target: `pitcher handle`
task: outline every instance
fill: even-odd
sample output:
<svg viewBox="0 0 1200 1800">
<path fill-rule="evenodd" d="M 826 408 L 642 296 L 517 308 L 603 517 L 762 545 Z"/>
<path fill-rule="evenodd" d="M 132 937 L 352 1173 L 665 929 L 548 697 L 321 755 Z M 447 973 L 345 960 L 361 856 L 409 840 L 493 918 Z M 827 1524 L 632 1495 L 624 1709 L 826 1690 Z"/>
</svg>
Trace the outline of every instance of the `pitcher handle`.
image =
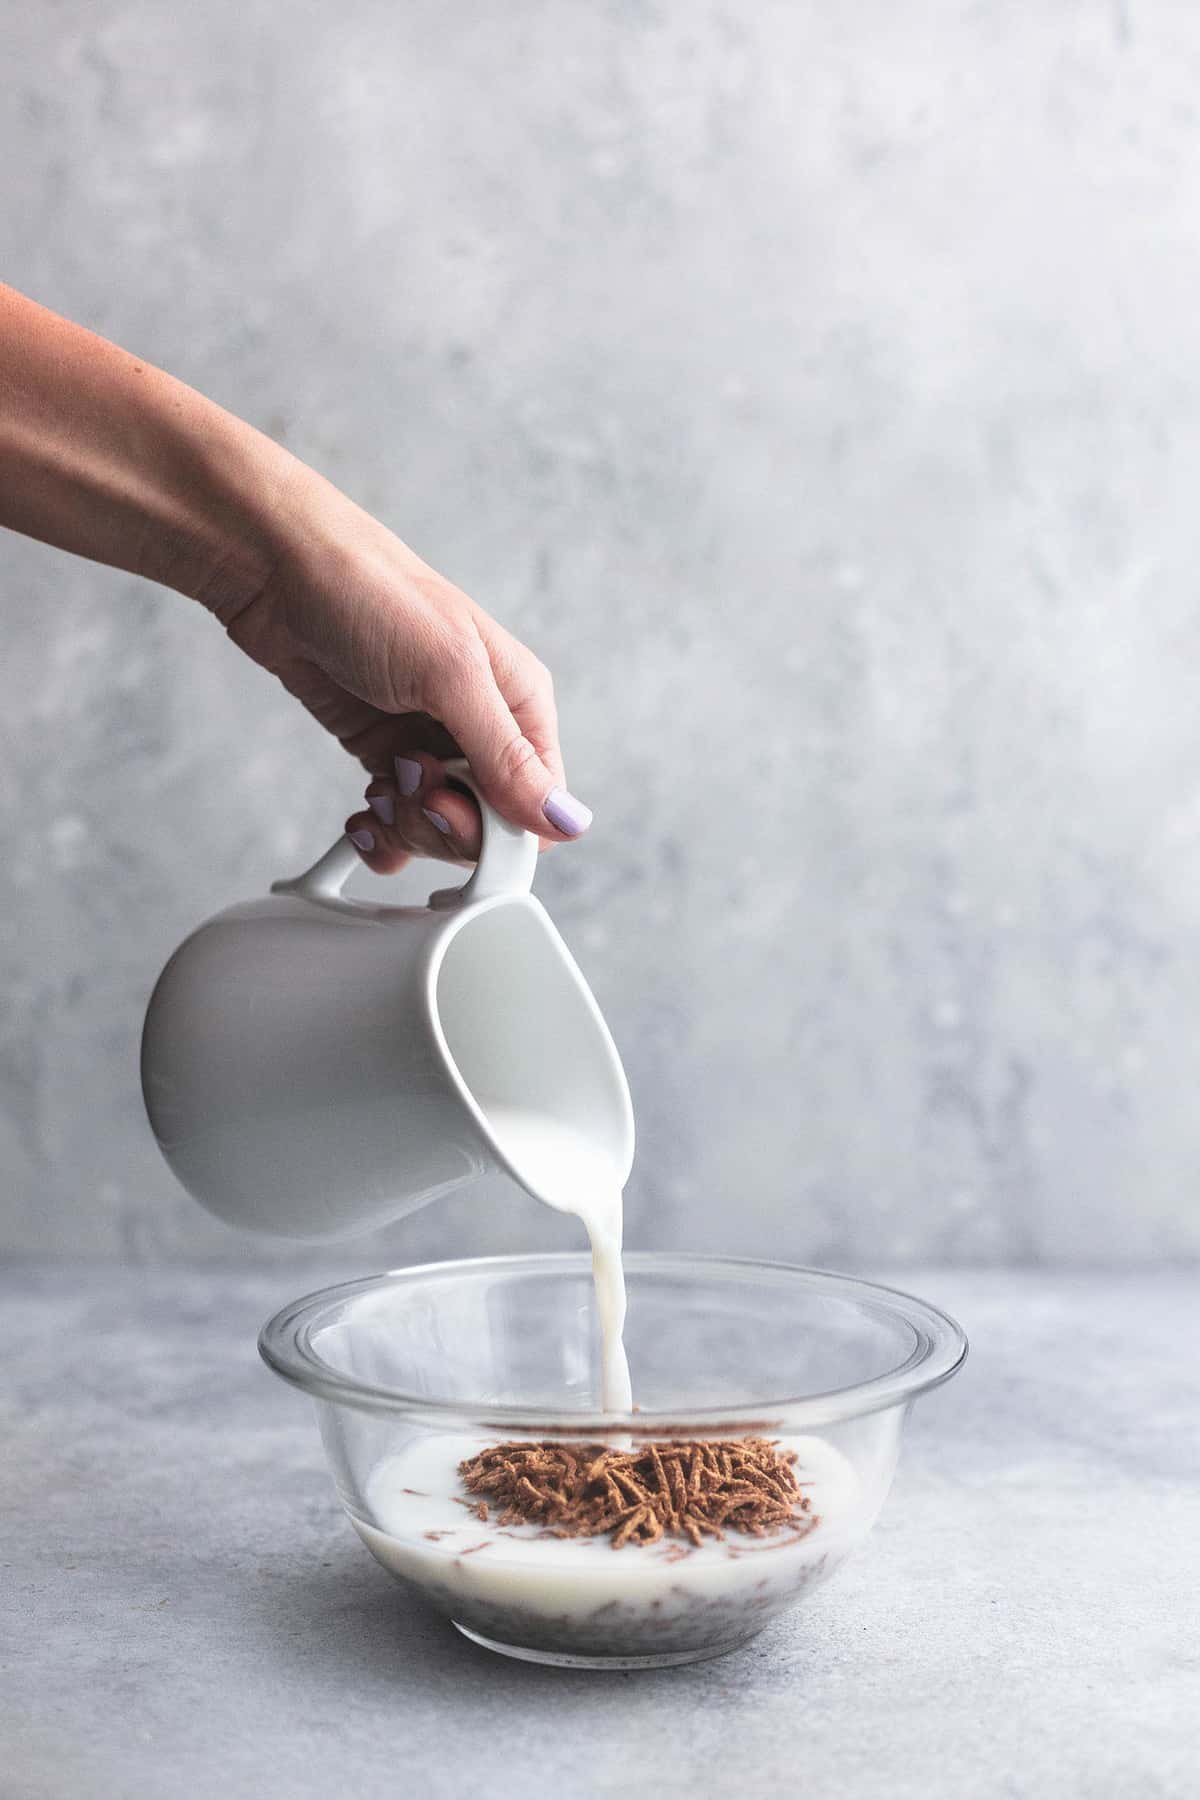
<svg viewBox="0 0 1200 1800">
<path fill-rule="evenodd" d="M 430 905 L 466 904 L 507 894 L 525 894 L 531 889 L 538 862 L 539 840 L 534 834 L 507 821 L 484 799 L 465 759 L 457 758 L 446 762 L 446 773 L 451 782 L 468 790 L 479 807 L 482 824 L 481 849 L 474 871 L 460 889 L 441 890 L 430 898 Z"/>
<path fill-rule="evenodd" d="M 429 904 L 442 910 L 506 894 L 524 894 L 530 890 L 537 864 L 538 840 L 533 834 L 507 821 L 484 800 L 464 759 L 454 759 L 446 763 L 446 773 L 451 782 L 468 790 L 479 805 L 482 823 L 481 852 L 473 872 L 463 886 L 439 890 L 430 896 Z M 270 892 L 321 900 L 336 900 L 361 860 L 356 849 L 344 835 L 322 857 L 298 877 L 273 883 Z"/>
</svg>

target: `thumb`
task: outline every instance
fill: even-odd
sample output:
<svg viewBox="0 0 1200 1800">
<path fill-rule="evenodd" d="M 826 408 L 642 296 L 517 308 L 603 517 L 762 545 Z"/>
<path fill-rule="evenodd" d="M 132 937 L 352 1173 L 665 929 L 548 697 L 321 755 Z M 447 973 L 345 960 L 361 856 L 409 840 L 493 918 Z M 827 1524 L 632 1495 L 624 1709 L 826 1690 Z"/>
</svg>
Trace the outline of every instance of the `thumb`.
<svg viewBox="0 0 1200 1800">
<path fill-rule="evenodd" d="M 431 686 L 429 711 L 450 731 L 467 760 L 485 798 L 505 819 L 544 838 L 567 840 L 583 835 L 592 822 L 592 811 L 567 791 L 556 769 L 546 761 L 521 726 L 497 684 L 485 646 L 477 638 L 469 656 L 444 669 Z M 522 706 L 527 731 L 542 739 L 536 715 L 536 700 Z"/>
</svg>

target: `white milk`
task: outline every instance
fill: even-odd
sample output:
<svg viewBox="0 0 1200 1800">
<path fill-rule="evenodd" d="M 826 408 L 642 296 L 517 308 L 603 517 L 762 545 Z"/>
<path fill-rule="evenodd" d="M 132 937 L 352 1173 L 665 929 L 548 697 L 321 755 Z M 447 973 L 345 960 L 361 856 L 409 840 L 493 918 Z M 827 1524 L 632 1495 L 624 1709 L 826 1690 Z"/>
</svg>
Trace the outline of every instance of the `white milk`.
<svg viewBox="0 0 1200 1800">
<path fill-rule="evenodd" d="M 536 1526 L 499 1527 L 495 1506 L 484 1523 L 466 1506 L 457 1466 L 489 1445 L 483 1437 L 438 1435 L 420 1438 L 376 1467 L 364 1496 L 375 1525 L 353 1520 L 368 1548 L 389 1571 L 413 1583 L 462 1624 L 500 1642 L 537 1645 L 541 1641 L 587 1653 L 608 1641 L 614 1651 L 658 1652 L 749 1636 L 775 1611 L 834 1570 L 871 1525 L 856 1474 L 847 1459 L 824 1439 L 802 1436 L 779 1446 L 796 1452 L 795 1472 L 819 1522 L 802 1538 L 783 1531 L 760 1539 L 736 1534 L 695 1547 L 671 1538 L 614 1550 L 610 1537 L 560 1539 L 540 1535 Z"/>
<path fill-rule="evenodd" d="M 488 1106 L 487 1118 L 496 1138 L 532 1192 L 553 1208 L 579 1216 L 589 1236 L 598 1315 L 602 1337 L 602 1409 L 627 1412 L 633 1407 L 630 1374 L 622 1338 L 626 1311 L 626 1293 L 621 1257 L 623 1216 L 622 1193 L 609 1155 L 578 1130 L 535 1111 L 505 1106 Z"/>
<path fill-rule="evenodd" d="M 857 1476 L 847 1459 L 824 1439 L 803 1436 L 780 1445 L 796 1453 L 795 1475 L 810 1503 L 807 1532 L 778 1531 L 760 1539 L 734 1532 L 722 1541 L 707 1538 L 698 1546 L 671 1537 L 614 1550 L 611 1536 L 557 1538 L 532 1525 L 500 1526 L 494 1505 L 485 1521 L 477 1516 L 458 1475 L 459 1464 L 489 1447 L 496 1438 L 433 1433 L 416 1439 L 377 1465 L 365 1486 L 367 1521 L 350 1513 L 357 1531 L 384 1568 L 418 1588 L 463 1627 L 488 1641 L 554 1655 L 659 1661 L 741 1642 L 802 1591 L 833 1571 L 870 1527 Z M 489 1105 L 488 1124 L 525 1185 L 544 1202 L 580 1218 L 590 1238 L 597 1307 L 603 1340 L 602 1403 L 606 1411 L 630 1411 L 633 1396 L 622 1336 L 627 1301 L 621 1261 L 622 1194 L 609 1157 L 581 1132 L 533 1111 Z"/>
</svg>

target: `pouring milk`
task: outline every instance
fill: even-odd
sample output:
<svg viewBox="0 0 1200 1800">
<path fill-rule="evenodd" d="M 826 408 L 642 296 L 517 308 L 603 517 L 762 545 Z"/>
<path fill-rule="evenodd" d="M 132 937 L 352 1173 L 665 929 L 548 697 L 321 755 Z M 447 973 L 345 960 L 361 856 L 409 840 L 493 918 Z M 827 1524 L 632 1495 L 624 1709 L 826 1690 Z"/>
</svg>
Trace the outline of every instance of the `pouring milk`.
<svg viewBox="0 0 1200 1800">
<path fill-rule="evenodd" d="M 626 1291 L 621 1257 L 623 1218 L 622 1188 L 614 1178 L 611 1156 L 587 1134 L 532 1110 L 508 1106 L 492 1108 L 488 1117 L 499 1143 L 508 1149 L 526 1184 L 548 1205 L 578 1217 L 586 1229 L 591 1247 L 593 1280 L 602 1339 L 601 1402 L 605 1411 L 630 1411 L 632 1404 L 631 1379 L 622 1337 L 626 1310 Z"/>
<path fill-rule="evenodd" d="M 621 1263 L 622 1189 L 633 1159 L 633 1113 L 622 1063 L 593 995 L 548 914 L 529 890 L 537 863 L 537 839 L 499 817 L 477 793 L 483 824 L 479 861 L 464 887 L 436 892 L 425 906 L 389 906 L 345 899 L 341 891 L 360 860 L 344 838 L 304 874 L 210 919 L 183 943 L 163 969 L 148 1008 L 142 1040 L 142 1083 L 149 1119 L 163 1154 L 192 1196 L 231 1224 L 305 1240 L 342 1237 L 383 1225 L 500 1166 L 543 1203 L 579 1216 L 590 1239 L 603 1346 L 602 1399 L 605 1409 L 628 1410 L 631 1391 L 621 1338 L 626 1305 Z M 448 764 L 448 773 L 474 792 L 465 764 Z"/>
</svg>

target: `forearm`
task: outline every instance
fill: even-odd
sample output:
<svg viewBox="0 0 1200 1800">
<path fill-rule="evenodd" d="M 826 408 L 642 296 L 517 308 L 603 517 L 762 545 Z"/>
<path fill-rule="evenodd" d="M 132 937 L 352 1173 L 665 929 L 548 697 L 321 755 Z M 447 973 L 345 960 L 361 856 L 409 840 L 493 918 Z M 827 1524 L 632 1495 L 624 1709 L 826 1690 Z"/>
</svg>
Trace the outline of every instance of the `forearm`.
<svg viewBox="0 0 1200 1800">
<path fill-rule="evenodd" d="M 135 572 L 204 601 L 219 613 L 235 610 L 258 590 L 271 572 L 292 489 L 306 472 L 286 451 L 181 382 L 0 284 L 0 524 L 81 555 Z"/>
</svg>

